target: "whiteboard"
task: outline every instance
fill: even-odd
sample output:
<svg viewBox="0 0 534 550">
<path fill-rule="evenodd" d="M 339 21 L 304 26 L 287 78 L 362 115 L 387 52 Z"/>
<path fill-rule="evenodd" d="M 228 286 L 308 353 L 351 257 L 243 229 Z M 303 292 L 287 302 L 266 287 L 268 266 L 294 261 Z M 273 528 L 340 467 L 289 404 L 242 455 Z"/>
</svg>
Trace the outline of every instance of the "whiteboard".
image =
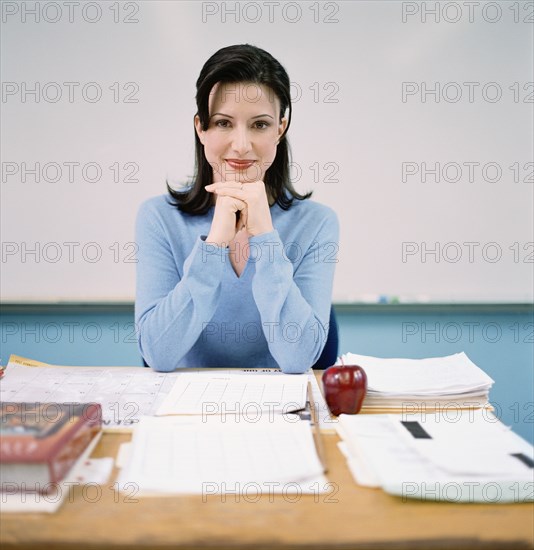
<svg viewBox="0 0 534 550">
<path fill-rule="evenodd" d="M 138 207 L 146 198 L 166 192 L 165 180 L 182 183 L 193 173 L 193 126 L 195 83 L 203 63 L 219 48 L 236 43 L 250 43 L 268 50 L 284 65 L 292 81 L 293 115 L 289 136 L 293 154 L 292 174 L 298 191 L 314 190 L 313 200 L 332 206 L 340 218 L 341 230 L 333 300 L 338 303 L 385 301 L 449 303 L 498 302 L 521 303 L 533 301 L 533 181 L 533 48 L 532 2 L 449 3 L 391 2 L 139 2 L 40 2 L 2 2 L 2 155 L 1 216 L 2 260 L 1 297 L 3 302 L 131 302 L 135 296 L 134 222 Z"/>
</svg>

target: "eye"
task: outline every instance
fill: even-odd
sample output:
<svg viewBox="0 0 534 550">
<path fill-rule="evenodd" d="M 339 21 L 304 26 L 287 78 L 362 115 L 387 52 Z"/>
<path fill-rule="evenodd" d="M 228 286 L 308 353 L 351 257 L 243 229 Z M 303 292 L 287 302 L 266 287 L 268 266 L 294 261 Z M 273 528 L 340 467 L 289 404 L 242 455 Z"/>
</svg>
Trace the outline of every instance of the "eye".
<svg viewBox="0 0 534 550">
<path fill-rule="evenodd" d="M 216 127 L 225 128 L 227 128 L 229 123 L 229 121 L 225 119 L 220 119 L 216 121 L 214 123 Z"/>
<path fill-rule="evenodd" d="M 270 123 L 265 121 L 258 121 L 254 124 L 256 124 L 256 128 L 262 130 L 267 129 L 270 125 Z"/>
</svg>

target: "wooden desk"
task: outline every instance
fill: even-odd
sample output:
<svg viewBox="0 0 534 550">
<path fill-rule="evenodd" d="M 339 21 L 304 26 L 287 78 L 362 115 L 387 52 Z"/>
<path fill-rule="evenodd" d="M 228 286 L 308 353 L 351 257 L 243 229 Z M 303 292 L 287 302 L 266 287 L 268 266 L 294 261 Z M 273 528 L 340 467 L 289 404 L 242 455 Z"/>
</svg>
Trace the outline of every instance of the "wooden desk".
<svg viewBox="0 0 534 550">
<path fill-rule="evenodd" d="M 56 514 L 4 514 L 1 518 L 0 549 L 5 550 L 13 548 L 78 549 L 82 550 L 112 548 L 121 550 L 163 548 L 189 549 L 203 547 L 223 549 L 250 548 L 256 550 L 276 548 L 396 549 L 489 549 L 534 548 L 534 507 L 533 503 L 517 504 L 458 504 L 405 501 L 378 490 L 358 487 L 354 482 L 343 457 L 336 447 L 337 435 L 324 435 L 326 452 L 330 470 L 327 478 L 336 492 L 330 495 L 310 495 L 302 496 L 264 495 L 257 502 L 247 501 L 241 495 L 169 497 L 137 499 L 115 492 L 112 483 L 102 488 L 102 497 L 95 502 L 88 502 L 79 487 L 74 490 L 71 503 L 67 500 Z M 105 433 L 93 455 L 97 457 L 114 456 L 120 442 L 129 440 L 130 435 Z M 86 495 L 94 501 L 95 490 Z"/>
</svg>

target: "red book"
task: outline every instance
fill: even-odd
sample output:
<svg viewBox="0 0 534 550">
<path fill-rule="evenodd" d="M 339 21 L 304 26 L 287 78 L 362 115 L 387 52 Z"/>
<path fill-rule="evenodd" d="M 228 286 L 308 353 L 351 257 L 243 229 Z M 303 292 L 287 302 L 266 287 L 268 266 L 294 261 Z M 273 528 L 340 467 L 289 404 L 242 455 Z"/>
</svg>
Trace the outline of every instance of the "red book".
<svg viewBox="0 0 534 550">
<path fill-rule="evenodd" d="M 0 407 L 0 475 L 1 491 L 33 491 L 46 492 L 52 490 L 54 484 L 62 480 L 92 440 L 101 429 L 102 423 L 102 405 L 95 403 L 19 403 L 1 402 Z"/>
</svg>

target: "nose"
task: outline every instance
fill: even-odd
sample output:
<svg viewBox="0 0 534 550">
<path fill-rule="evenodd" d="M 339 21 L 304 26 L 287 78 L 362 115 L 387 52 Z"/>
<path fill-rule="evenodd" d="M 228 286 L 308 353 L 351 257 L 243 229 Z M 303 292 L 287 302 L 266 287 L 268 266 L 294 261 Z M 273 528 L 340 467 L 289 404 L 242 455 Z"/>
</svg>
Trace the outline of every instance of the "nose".
<svg viewBox="0 0 534 550">
<path fill-rule="evenodd" d="M 247 153 L 251 148 L 251 142 L 249 133 L 248 128 L 244 127 L 236 127 L 233 133 L 232 140 L 232 146 L 235 151 L 241 156 Z"/>
</svg>

